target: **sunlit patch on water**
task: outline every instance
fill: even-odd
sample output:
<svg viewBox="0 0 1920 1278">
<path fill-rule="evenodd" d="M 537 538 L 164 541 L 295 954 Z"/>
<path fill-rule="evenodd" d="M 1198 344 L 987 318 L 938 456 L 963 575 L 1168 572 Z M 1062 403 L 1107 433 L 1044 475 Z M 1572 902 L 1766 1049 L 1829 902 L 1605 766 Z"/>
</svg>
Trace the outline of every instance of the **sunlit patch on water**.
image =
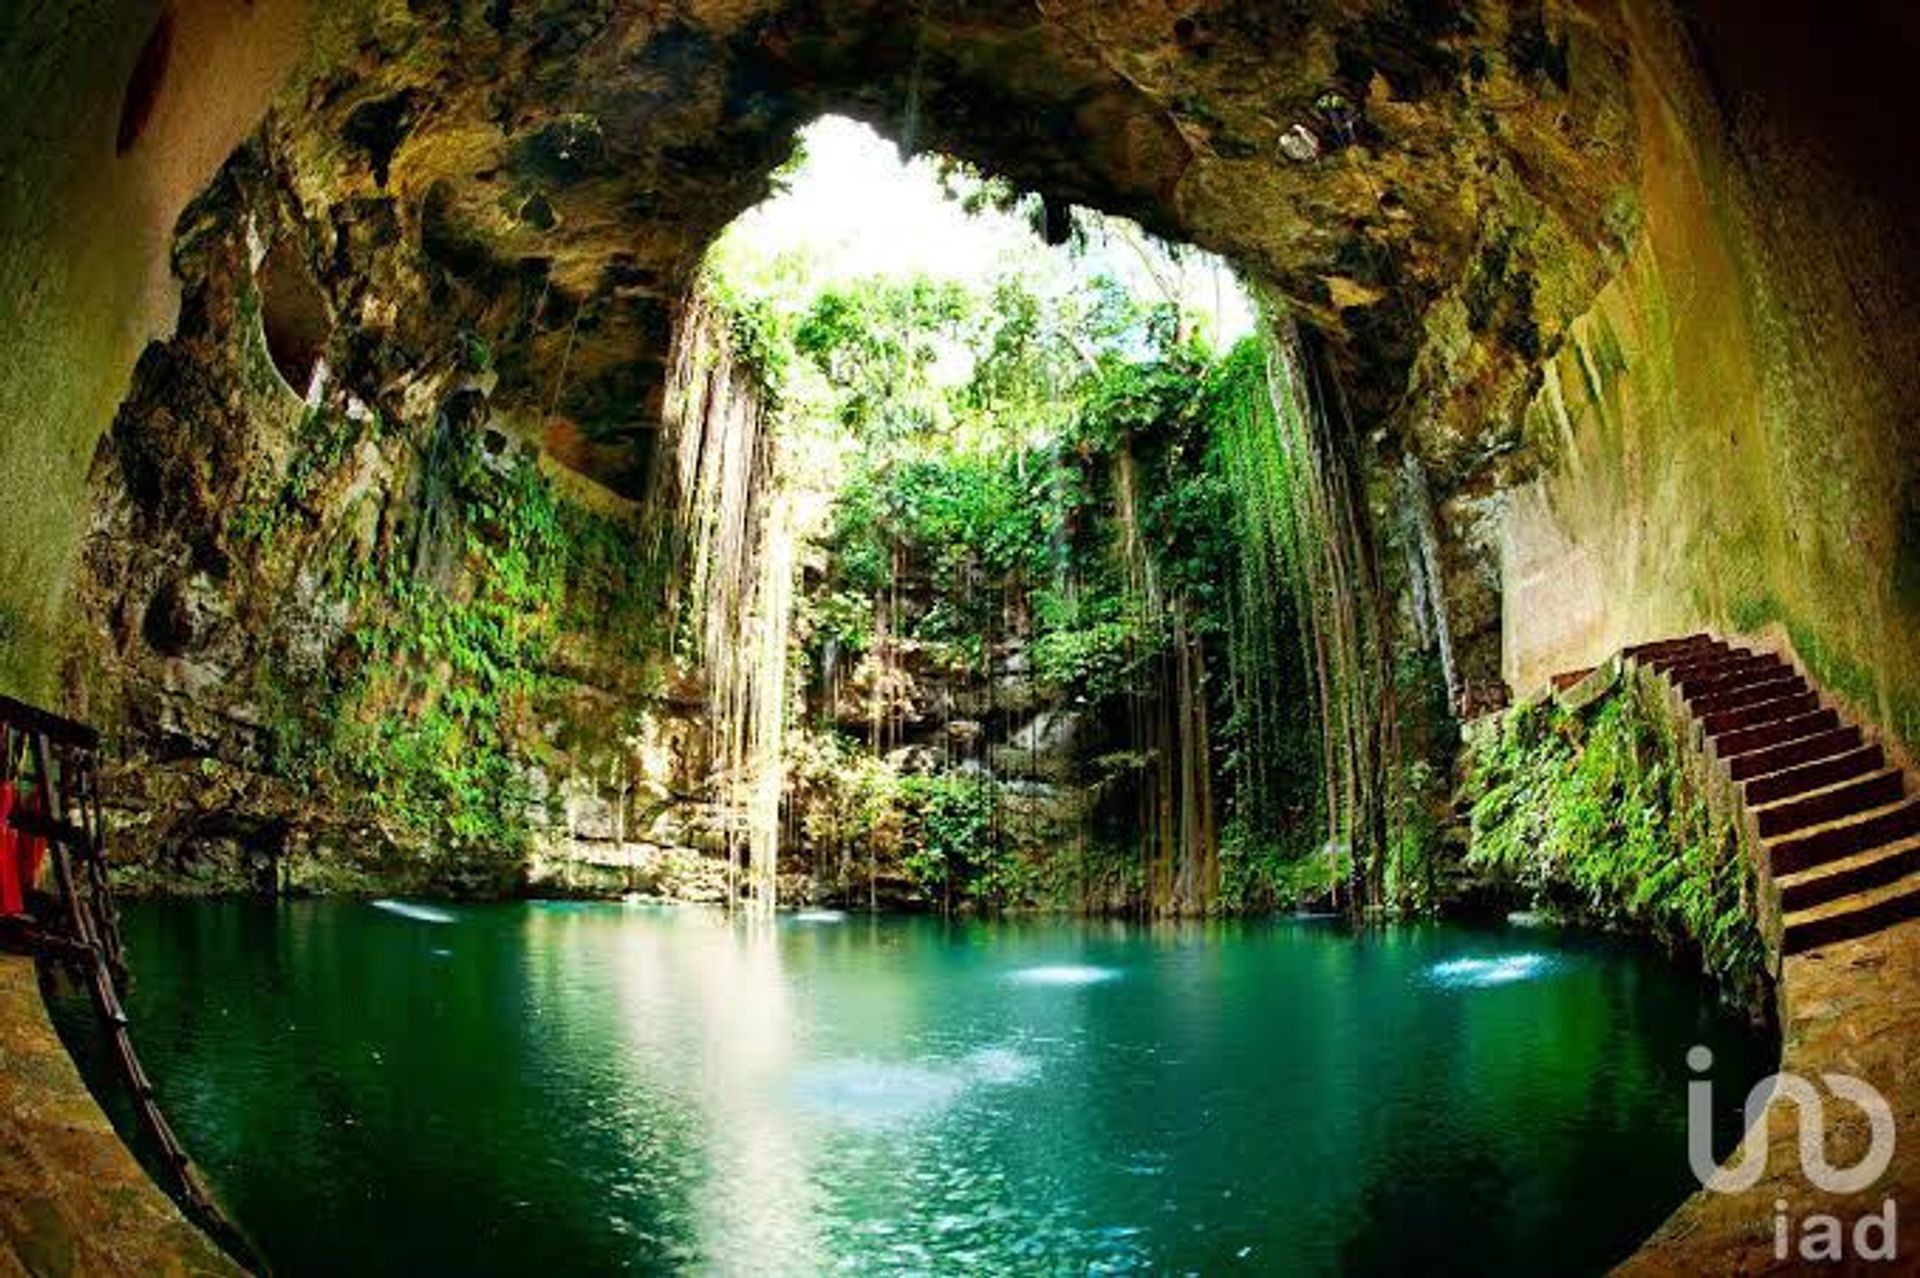
<svg viewBox="0 0 1920 1278">
<path fill-rule="evenodd" d="M 835 924 L 843 922 L 847 917 L 844 911 L 827 909 L 797 911 L 791 916 L 794 922 L 806 924 Z"/>
<path fill-rule="evenodd" d="M 791 1092 L 801 1109 L 849 1126 L 878 1128 L 898 1125 L 933 1116 L 955 1104 L 972 1088 L 1014 1085 L 1036 1076 L 1039 1062 L 1013 1049 L 995 1047 L 977 1050 L 954 1062 L 891 1062 L 860 1058 L 837 1059 L 806 1067 L 795 1076 Z"/>
<path fill-rule="evenodd" d="M 383 898 L 371 902 L 374 908 L 414 921 L 437 924 L 450 924 L 456 921 L 451 913 L 436 908 Z"/>
<path fill-rule="evenodd" d="M 1160 932 L 1038 920 L 951 927 L 939 918 L 875 918 L 810 929 L 782 913 L 779 945 L 702 907 L 585 907 L 591 915 L 416 897 L 398 900 L 451 913 L 457 926 L 415 922 L 357 901 L 129 902 L 123 922 L 142 971 L 128 998 L 157 1085 L 193 1100 L 174 1115 L 189 1147 L 222 1151 L 222 1178 L 283 1273 L 407 1278 L 431 1233 L 436 1271 L 483 1278 L 546 1272 L 962 1274 L 1411 1271 L 1444 1248 L 1488 1272 L 1597 1272 L 1654 1229 L 1697 1184 L 1687 1170 L 1683 1088 L 1668 1079 L 1696 1043 L 1713 1049 L 1715 1094 L 1734 1098 L 1778 1064 L 1778 1050 L 1717 1010 L 1699 981 L 1636 948 L 1437 925 L 1359 933 L 1320 923 L 1222 928 L 1189 954 Z M 84 1057 L 111 1066 L 96 1014 L 82 989 L 59 1001 L 63 1027 L 104 1046 Z M 1041 963 L 1118 971 L 1090 988 L 1013 982 Z M 1346 1060 L 1370 1060 L 1419 1084 L 1376 1088 L 1356 1107 Z M 1538 1026 L 1591 1019 L 1628 1000 L 1635 1012 L 1539 1050 Z M 1608 1079 L 1607 1105 L 1591 1105 L 1594 1078 Z M 1467 1053 L 1473 1070 L 1432 1069 Z M 514 1227 L 472 1230 L 482 1216 Z"/>
<path fill-rule="evenodd" d="M 1010 974 L 1009 979 L 1020 984 L 1044 986 L 1086 986 L 1117 979 L 1121 974 L 1118 968 L 1079 964 L 1038 965 L 1019 969 Z"/>
<path fill-rule="evenodd" d="M 920 1065 L 855 1058 L 831 1061 L 804 1069 L 794 1081 L 795 1099 L 803 1109 L 855 1126 L 884 1127 L 926 1117 L 949 1106 L 964 1089 L 965 1079 L 956 1071 L 945 1071 Z"/>
<path fill-rule="evenodd" d="M 1431 965 L 1427 970 L 1428 977 L 1437 984 L 1456 987 L 1489 987 L 1515 983 L 1535 978 L 1549 969 L 1551 964 L 1546 956 L 1535 953 L 1523 953 L 1495 958 L 1470 958 L 1450 960 Z"/>
<path fill-rule="evenodd" d="M 963 1067 L 970 1080 L 985 1084 L 1004 1085 L 1025 1082 L 1038 1072 L 1038 1062 L 1031 1057 L 1010 1048 L 990 1047 L 973 1052 L 963 1060 Z"/>
</svg>

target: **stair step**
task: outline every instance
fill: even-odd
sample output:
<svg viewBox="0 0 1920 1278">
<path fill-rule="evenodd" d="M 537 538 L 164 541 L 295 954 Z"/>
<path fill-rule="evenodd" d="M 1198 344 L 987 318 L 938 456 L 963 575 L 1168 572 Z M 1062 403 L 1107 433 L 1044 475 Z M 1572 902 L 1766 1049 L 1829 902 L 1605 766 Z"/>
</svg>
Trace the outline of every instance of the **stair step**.
<svg viewBox="0 0 1920 1278">
<path fill-rule="evenodd" d="M 1788 955 L 1798 954 L 1817 947 L 1863 936 L 1920 916 L 1920 872 L 1915 872 L 1887 885 L 1788 915 L 1783 920 L 1782 952 Z"/>
<path fill-rule="evenodd" d="M 1683 654 L 1670 658 L 1657 659 L 1653 664 L 1656 669 L 1675 681 L 1725 667 L 1734 668 L 1743 663 L 1771 655 L 1755 653 L 1747 649 L 1724 648 Z"/>
<path fill-rule="evenodd" d="M 1920 869 L 1920 836 L 1872 849 L 1780 878 L 1777 882 L 1783 911 L 1790 913 L 1801 911 L 1891 883 Z"/>
<path fill-rule="evenodd" d="M 1721 678 L 1696 681 L 1676 688 L 1681 699 L 1691 714 L 1700 715 L 1751 703 L 1754 697 L 1763 700 L 1797 691 L 1813 689 L 1788 668 L 1773 667 L 1761 670 L 1753 670 Z M 1769 695 L 1754 690 L 1763 687 L 1775 688 Z"/>
<path fill-rule="evenodd" d="M 1708 737 L 1718 737 L 1735 730 L 1771 723 L 1810 713 L 1819 706 L 1818 694 L 1809 690 L 1710 714 L 1700 718 Z"/>
<path fill-rule="evenodd" d="M 1697 632 L 1692 634 L 1671 639 L 1654 641 L 1628 646 L 1621 651 L 1623 656 L 1632 659 L 1647 659 L 1660 653 L 1684 647 L 1701 645 L 1716 642 L 1711 635 L 1705 632 Z"/>
<path fill-rule="evenodd" d="M 1751 684 L 1784 677 L 1795 672 L 1789 667 L 1773 658 L 1757 662 L 1744 662 L 1734 665 L 1691 672 L 1684 678 L 1673 681 L 1673 686 L 1688 704 L 1700 697 L 1736 690 Z"/>
<path fill-rule="evenodd" d="M 1792 667 L 1773 654 L 1753 654 L 1735 658 L 1694 665 L 1669 673 L 1670 681 L 1688 698 L 1708 692 L 1729 689 L 1771 675 L 1775 676 L 1792 673 Z"/>
<path fill-rule="evenodd" d="M 1775 653 L 1736 647 L 1702 633 L 1622 648 L 1621 659 L 1660 673 L 1700 727 L 1697 740 L 1740 790 L 1740 803 L 1752 816 L 1783 912 L 1781 950 L 1789 955 L 1865 935 L 1920 915 L 1920 796 L 1908 795 L 1905 771 L 1889 765 L 1885 750 L 1854 724 L 1843 723 L 1837 708 L 1822 704 L 1821 693 L 1793 664 Z"/>
<path fill-rule="evenodd" d="M 1760 678 L 1730 687 L 1716 685 L 1711 690 L 1687 698 L 1690 711 L 1696 716 L 1704 716 L 1810 690 L 1805 680 L 1796 674 L 1769 672 Z"/>
<path fill-rule="evenodd" d="M 1756 777 L 1744 783 L 1742 799 L 1748 807 L 1755 808 L 1833 785 L 1881 769 L 1885 764 L 1885 755 L 1881 747 L 1875 743 Z"/>
<path fill-rule="evenodd" d="M 1727 644 L 1717 641 L 1707 643 L 1674 648 L 1644 655 L 1636 659 L 1641 664 L 1662 671 L 1675 665 L 1686 664 L 1722 656 L 1729 651 Z"/>
<path fill-rule="evenodd" d="M 1677 669 L 1704 664 L 1716 663 L 1744 654 L 1744 650 L 1736 650 L 1723 643 L 1716 642 L 1712 644 L 1677 650 L 1657 655 L 1647 660 L 1645 664 L 1662 673 L 1670 674 Z"/>
<path fill-rule="evenodd" d="M 1838 714 L 1833 708 L 1827 707 L 1813 712 L 1727 732 L 1709 738 L 1716 759 L 1727 760 L 1742 754 L 1839 727 Z"/>
<path fill-rule="evenodd" d="M 1897 802 L 1905 796 L 1905 777 L 1901 769 L 1893 768 L 1837 783 L 1820 790 L 1752 809 L 1761 838 L 1772 838 L 1863 813 Z"/>
<path fill-rule="evenodd" d="M 1625 655 L 1631 657 L 1644 657 L 1679 648 L 1720 642 L 1709 633 L 1703 631 L 1677 637 L 1645 642 L 1627 647 L 1622 650 Z"/>
<path fill-rule="evenodd" d="M 1859 748 L 1863 740 L 1862 730 L 1856 725 L 1844 725 L 1725 759 L 1732 780 L 1739 782 L 1773 774 Z"/>
<path fill-rule="evenodd" d="M 1763 841 L 1775 877 L 1784 876 L 1920 833 L 1920 799 L 1908 798 L 1778 838 Z"/>
</svg>

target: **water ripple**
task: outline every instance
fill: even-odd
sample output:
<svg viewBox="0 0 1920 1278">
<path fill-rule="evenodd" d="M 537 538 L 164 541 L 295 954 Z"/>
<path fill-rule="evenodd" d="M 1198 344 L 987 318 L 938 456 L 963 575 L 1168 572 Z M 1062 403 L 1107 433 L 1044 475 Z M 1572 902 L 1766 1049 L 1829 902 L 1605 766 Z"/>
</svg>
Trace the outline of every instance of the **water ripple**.
<svg viewBox="0 0 1920 1278">
<path fill-rule="evenodd" d="M 446 911 L 431 907 L 384 898 L 371 901 L 373 907 L 382 911 L 415 921 L 437 924 L 450 924 L 456 921 L 455 916 Z"/>
<path fill-rule="evenodd" d="M 1436 963 L 1427 968 L 1427 975 L 1435 983 L 1443 986 L 1482 988 L 1516 983 L 1532 979 L 1546 972 L 1551 965 L 1547 957 L 1537 953 L 1523 953 L 1493 958 L 1463 958 Z"/>
<path fill-rule="evenodd" d="M 1097 984 L 1117 979 L 1121 974 L 1118 968 L 1079 964 L 1056 964 L 1021 968 L 1011 973 L 1009 979 L 1017 983 L 1030 985 L 1075 987 Z"/>
</svg>

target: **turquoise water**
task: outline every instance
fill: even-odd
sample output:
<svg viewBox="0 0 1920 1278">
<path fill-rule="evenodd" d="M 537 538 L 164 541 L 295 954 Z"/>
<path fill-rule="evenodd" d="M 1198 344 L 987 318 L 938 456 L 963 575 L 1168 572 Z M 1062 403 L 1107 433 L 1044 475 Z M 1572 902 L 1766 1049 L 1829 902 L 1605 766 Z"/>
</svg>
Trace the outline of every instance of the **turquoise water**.
<svg viewBox="0 0 1920 1278">
<path fill-rule="evenodd" d="M 1277 1273 L 1595 1273 L 1633 1248 L 1692 1188 L 1685 1156 L 1686 1047 L 1711 1045 L 1729 1110 L 1768 1067 L 1769 1046 L 1717 1011 L 1705 986 L 1654 955 L 1535 931 L 1482 932 L 1433 925 L 1354 935 L 1324 920 L 1164 928 L 1070 921 L 978 923 L 808 915 L 753 929 L 698 912 L 571 904 L 170 903 L 127 909 L 135 1035 L 169 1113 L 225 1202 L 280 1274 L 879 1273 L 1273 1272 Z M 83 1004 L 59 1009 L 73 1037 L 87 1034 Z"/>
</svg>

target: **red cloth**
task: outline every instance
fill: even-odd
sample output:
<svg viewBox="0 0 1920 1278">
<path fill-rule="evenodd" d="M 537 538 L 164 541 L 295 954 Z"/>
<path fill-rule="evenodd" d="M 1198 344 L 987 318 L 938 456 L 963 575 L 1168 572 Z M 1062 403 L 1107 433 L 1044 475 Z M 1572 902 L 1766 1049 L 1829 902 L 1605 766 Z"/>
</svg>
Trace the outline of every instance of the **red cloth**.
<svg viewBox="0 0 1920 1278">
<path fill-rule="evenodd" d="M 26 892 L 34 887 L 46 850 L 46 840 L 40 837 L 23 835 L 12 829 L 8 819 L 16 806 L 29 811 L 38 811 L 34 795 L 19 796 L 14 782 L 0 783 L 0 915 L 24 913 Z"/>
<path fill-rule="evenodd" d="M 0 783 L 0 915 L 18 914 L 24 911 L 24 891 L 20 876 L 20 862 L 17 848 L 18 840 L 8 821 L 15 802 L 15 785 L 11 782 Z"/>
<path fill-rule="evenodd" d="M 16 856 L 20 886 L 23 894 L 34 887 L 47 849 L 47 840 L 39 836 L 20 835 L 18 839 Z M 16 800 L 24 810 L 37 814 L 43 814 L 43 808 L 36 794 L 30 792 Z"/>
</svg>

